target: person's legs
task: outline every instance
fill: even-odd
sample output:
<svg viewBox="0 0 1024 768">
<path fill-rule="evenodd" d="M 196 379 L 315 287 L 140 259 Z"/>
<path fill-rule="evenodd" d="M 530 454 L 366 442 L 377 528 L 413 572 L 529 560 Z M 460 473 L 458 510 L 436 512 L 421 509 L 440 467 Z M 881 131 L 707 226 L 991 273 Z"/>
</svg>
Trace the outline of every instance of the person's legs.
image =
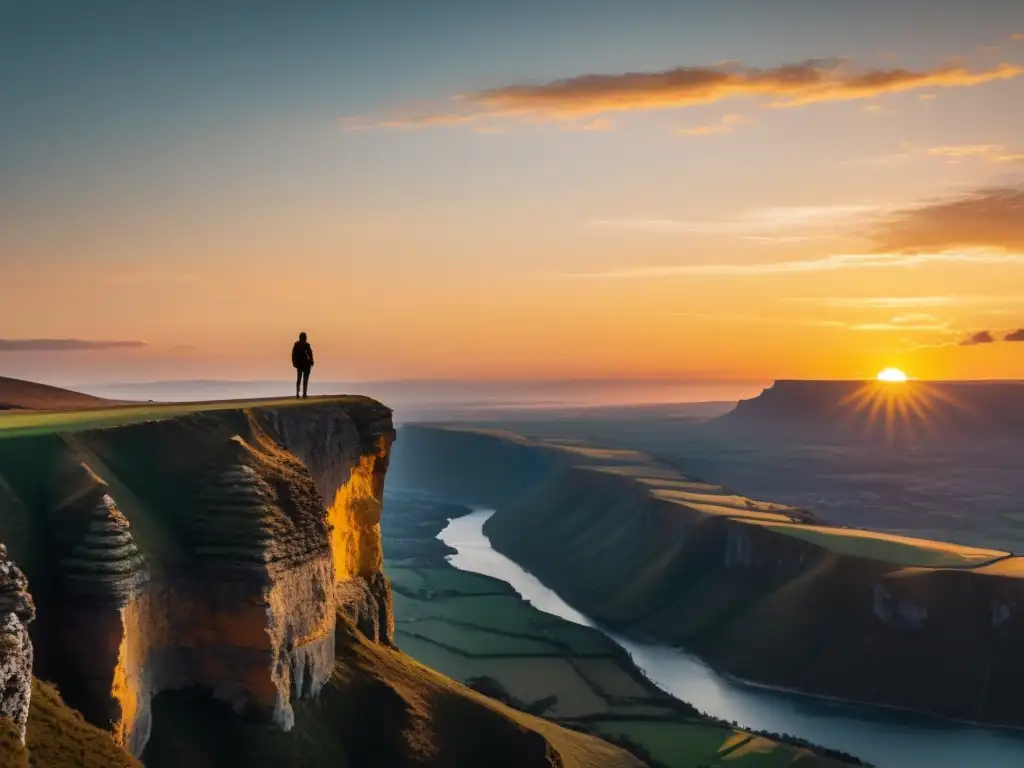
<svg viewBox="0 0 1024 768">
<path fill-rule="evenodd" d="M 302 370 L 302 395 L 304 398 L 307 397 L 308 383 L 311 369 L 307 368 Z"/>
<path fill-rule="evenodd" d="M 302 381 L 303 377 L 303 373 L 302 369 L 297 369 L 296 390 L 296 397 L 300 397 L 300 388 Z"/>
</svg>

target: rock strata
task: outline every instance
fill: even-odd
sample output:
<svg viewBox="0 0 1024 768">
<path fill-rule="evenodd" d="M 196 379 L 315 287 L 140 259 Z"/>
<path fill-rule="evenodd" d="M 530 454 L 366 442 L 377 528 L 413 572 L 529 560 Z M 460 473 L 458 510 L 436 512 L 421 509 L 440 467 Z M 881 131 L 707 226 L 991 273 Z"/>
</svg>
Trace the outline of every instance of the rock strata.
<svg viewBox="0 0 1024 768">
<path fill-rule="evenodd" d="M 134 755 L 141 755 L 152 731 L 152 702 L 163 691 L 202 689 L 251 721 L 290 731 L 298 701 L 317 696 L 334 671 L 337 614 L 345 615 L 372 641 L 390 645 L 393 634 L 391 591 L 383 570 L 379 522 L 390 445 L 395 435 L 388 408 L 356 398 L 351 403 L 314 404 L 274 409 L 240 409 L 107 429 L 8 441 L 10 461 L 0 451 L 0 472 L 27 503 L 28 517 L 47 522 L 37 533 L 19 540 L 37 571 L 29 573 L 47 621 L 37 644 L 51 660 L 40 673 L 57 682 L 68 703 Z M 3 636 L 24 637 L 25 612 L 5 611 Z M 12 458 L 33 455 L 39 472 L 22 473 Z M 14 653 L 4 667 L 32 669 Z M 7 523 L 0 515 L 0 539 Z"/>
<path fill-rule="evenodd" d="M 0 543 L 0 718 L 7 718 L 14 723 L 20 738 L 24 741 L 31 695 L 33 652 L 27 626 L 35 618 L 35 609 L 31 598 L 27 591 L 27 581 L 24 575 L 7 557 L 6 547 Z"/>
</svg>

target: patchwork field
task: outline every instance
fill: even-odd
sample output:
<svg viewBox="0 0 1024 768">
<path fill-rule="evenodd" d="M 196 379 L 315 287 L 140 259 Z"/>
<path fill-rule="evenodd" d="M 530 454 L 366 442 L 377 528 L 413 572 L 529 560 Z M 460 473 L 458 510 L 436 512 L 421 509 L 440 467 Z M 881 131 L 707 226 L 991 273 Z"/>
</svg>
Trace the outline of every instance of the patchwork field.
<svg viewBox="0 0 1024 768">
<path fill-rule="evenodd" d="M 761 738 L 704 718 L 695 709 L 662 693 L 644 678 L 618 646 L 595 630 L 574 624 L 535 609 L 501 581 L 457 570 L 445 562 L 443 544 L 433 539 L 450 518 L 468 510 L 389 495 L 382 524 L 387 573 L 394 589 L 397 644 L 405 653 L 453 678 L 524 711 L 552 719 L 571 728 L 588 730 L 616 743 L 632 745 L 633 751 L 657 768 L 697 768 L 701 766 L 736 766 L 740 768 L 772 768 L 776 766 L 837 766 L 842 763 L 796 747 Z M 393 562 L 390 552 L 402 552 L 400 563 Z"/>
</svg>

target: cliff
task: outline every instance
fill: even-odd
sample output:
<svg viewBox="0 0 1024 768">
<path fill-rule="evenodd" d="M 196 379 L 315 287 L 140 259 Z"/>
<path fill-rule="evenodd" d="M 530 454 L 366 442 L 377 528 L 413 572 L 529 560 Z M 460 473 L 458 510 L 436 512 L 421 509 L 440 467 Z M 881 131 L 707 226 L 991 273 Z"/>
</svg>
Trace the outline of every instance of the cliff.
<svg viewBox="0 0 1024 768">
<path fill-rule="evenodd" d="M 779 380 L 755 397 L 737 402 L 736 408 L 712 421 L 715 428 L 732 430 L 799 429 L 848 437 L 897 436 L 932 439 L 953 435 L 1017 436 L 1024 427 L 1024 382 L 1008 381 L 904 382 Z"/>
<path fill-rule="evenodd" d="M 187 744 L 206 726 L 238 737 L 237 752 L 250 751 L 249 765 L 370 765 L 367 739 L 389 744 L 397 765 L 464 764 L 437 762 L 454 727 L 447 710 L 476 711 L 480 698 L 448 681 L 449 688 L 394 650 L 391 588 L 383 572 L 380 529 L 384 480 L 395 435 L 389 409 L 364 397 L 280 401 L 132 406 L 53 414 L 13 414 L 0 418 L 0 538 L 25 575 L 0 557 L 0 711 L 18 742 L 26 739 L 33 766 L 44 768 L 73 753 L 98 765 L 133 764 L 129 755 L 142 756 L 153 731 L 174 720 L 175 702 L 188 695 L 207 716 L 174 736 Z M 605 765 L 572 759 L 592 748 L 614 765 L 639 765 L 624 752 L 582 735 L 550 735 L 548 726 L 508 721 L 513 712 L 489 704 L 471 757 L 483 759 L 480 736 L 490 734 L 524 765 Z M 109 759 L 80 744 L 51 755 L 32 735 L 47 730 L 47 712 L 108 732 L 121 757 Z M 54 695 L 29 697 L 30 674 L 56 683 L 67 706 Z M 168 764 L 162 750 L 145 752 L 148 766 Z M 335 761 L 318 752 L 318 741 L 342 750 Z M 270 758 L 275 749 L 279 755 L 306 755 L 306 762 Z M 212 746 L 203 759 L 220 766 Z M 276 745 L 265 753 L 250 749 L 256 744 Z M 318 736 L 303 754 L 310 732 Z"/>
<path fill-rule="evenodd" d="M 494 547 L 532 572 L 575 607 L 608 626 L 696 652 L 721 671 L 756 682 L 864 702 L 898 706 L 949 717 L 1024 726 L 1024 709 L 1019 696 L 1024 680 L 1024 559 L 1001 552 L 826 526 L 803 510 L 746 498 L 663 467 L 640 455 L 533 441 L 531 450 L 551 467 L 545 481 L 536 485 L 523 478 L 520 494 L 492 502 L 499 510 L 484 527 Z M 504 437 L 465 436 L 466 461 L 479 463 L 505 455 Z M 440 437 L 451 459 L 456 432 L 447 429 Z M 497 487 L 505 490 L 515 482 L 505 477 Z M 517 449 L 527 449 L 531 442 L 516 438 Z M 429 443 L 428 430 L 421 430 L 419 440 Z"/>
</svg>

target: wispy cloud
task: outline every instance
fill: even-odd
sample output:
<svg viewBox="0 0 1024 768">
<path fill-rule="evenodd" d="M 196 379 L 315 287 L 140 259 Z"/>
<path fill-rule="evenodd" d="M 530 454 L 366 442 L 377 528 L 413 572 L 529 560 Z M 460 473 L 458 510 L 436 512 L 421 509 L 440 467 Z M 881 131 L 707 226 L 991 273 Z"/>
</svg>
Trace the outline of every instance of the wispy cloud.
<svg viewBox="0 0 1024 768">
<path fill-rule="evenodd" d="M 824 227 L 829 229 L 844 222 L 851 222 L 868 213 L 877 212 L 878 208 L 868 205 L 824 205 L 820 206 L 775 206 L 746 212 L 728 219 L 697 221 L 650 218 L 597 219 L 590 223 L 596 226 L 655 231 L 675 231 L 704 234 L 730 234 L 757 237 L 769 237 L 776 233 L 799 233 Z"/>
<path fill-rule="evenodd" d="M 818 306 L 845 308 L 895 309 L 900 308 L 943 307 L 974 305 L 1024 304 L 1024 296 L 1018 295 L 1009 296 L 1005 295 L 945 295 L 939 296 L 862 297 L 789 297 L 786 301 L 812 304 Z"/>
<path fill-rule="evenodd" d="M 875 233 L 879 250 L 902 251 L 937 251 L 961 248 L 989 248 L 1024 251 L 1024 189 L 1009 187 L 976 190 L 959 197 L 933 201 L 890 213 Z"/>
<path fill-rule="evenodd" d="M 634 267 L 586 273 L 568 274 L 557 276 L 563 278 L 590 279 L 621 279 L 703 275 L 710 276 L 742 276 L 809 273 L 851 269 L 879 269 L 918 266 L 931 263 L 988 264 L 1013 264 L 1024 265 L 1024 254 L 1008 254 L 1004 252 L 981 249 L 972 249 L 954 252 L 836 254 L 816 259 L 745 263 L 707 263 Z"/>
<path fill-rule="evenodd" d="M 597 118 L 581 122 L 569 122 L 562 126 L 563 130 L 581 132 L 609 132 L 614 131 L 615 126 L 612 120 L 605 118 Z"/>
<path fill-rule="evenodd" d="M 349 128 L 364 128 L 368 125 L 390 128 L 449 126 L 480 120 L 511 117 L 562 120 L 620 112 L 674 109 L 744 97 L 764 99 L 770 107 L 787 108 L 824 102 L 856 100 L 926 88 L 970 87 L 1022 76 L 1024 67 L 1006 63 L 974 72 L 958 64 L 917 71 L 905 69 L 857 69 L 841 58 L 811 59 L 770 68 L 745 67 L 735 63 L 713 66 L 681 66 L 661 71 L 608 74 L 585 74 L 542 83 L 516 84 L 459 94 L 437 110 L 419 111 L 381 119 L 346 119 Z"/>
<path fill-rule="evenodd" d="M 676 135 L 691 136 L 702 136 L 728 134 L 733 132 L 737 126 L 748 124 L 753 121 L 738 114 L 726 114 L 717 123 L 695 126 L 687 128 L 682 128 L 675 131 Z"/>
<path fill-rule="evenodd" d="M 936 332 L 949 333 L 949 324 L 931 315 L 917 314 L 897 316 L 886 322 L 852 322 L 843 320 L 806 317 L 789 317 L 785 316 L 739 313 L 710 313 L 676 312 L 671 315 L 678 318 L 711 320 L 723 322 L 733 322 L 832 328 L 861 332 Z"/>
<path fill-rule="evenodd" d="M 978 144 L 974 145 L 946 145 L 927 148 L 927 155 L 940 156 L 956 160 L 964 158 L 975 158 L 994 163 L 1014 163 L 1024 161 L 1024 153 L 1014 152 L 1002 145 L 994 144 Z"/>
<path fill-rule="evenodd" d="M 138 348 L 146 346 L 145 342 L 132 340 L 86 340 L 66 338 L 54 339 L 0 339 L 0 352 L 48 351 L 53 352 L 67 352 Z"/>
</svg>

